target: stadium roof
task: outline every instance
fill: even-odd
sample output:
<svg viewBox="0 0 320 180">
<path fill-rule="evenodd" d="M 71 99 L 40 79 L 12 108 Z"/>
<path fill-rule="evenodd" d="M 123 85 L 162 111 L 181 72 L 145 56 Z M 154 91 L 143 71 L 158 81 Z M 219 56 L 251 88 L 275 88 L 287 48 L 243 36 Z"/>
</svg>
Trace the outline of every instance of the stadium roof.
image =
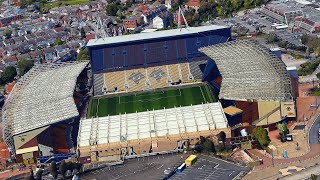
<svg viewBox="0 0 320 180">
<path fill-rule="evenodd" d="M 240 99 L 253 100 L 280 100 L 280 101 L 292 99 L 291 92 L 291 88 L 289 75 L 286 69 L 286 65 L 278 58 L 272 54 L 267 48 L 253 41 L 243 40 L 245 41 L 234 41 L 201 48 L 200 51 L 204 53 L 209 57 L 214 60 L 223 78 L 219 96 L 221 99 L 242 100 Z"/>
<path fill-rule="evenodd" d="M 22 133 L 61 121 L 76 117 L 79 115 L 73 98 L 73 94 L 77 78 L 89 62 L 67 62 L 69 63 L 49 64 L 35 65 L 28 73 L 18 80 L 7 100 L 2 110 L 2 114 L 5 131 L 4 135 L 6 139 L 13 138 L 10 136 Z"/>
<path fill-rule="evenodd" d="M 78 137 L 78 146 L 81 147 L 93 145 L 97 144 L 97 145 L 120 142 L 149 138 L 165 137 L 166 136 L 183 134 L 216 129 L 227 128 L 227 121 L 220 103 L 216 102 L 217 103 L 204 104 L 189 106 L 143 112 L 127 114 L 81 120 Z"/>
<path fill-rule="evenodd" d="M 157 31 L 148 33 L 141 33 L 128 35 L 111 37 L 104 38 L 94 39 L 89 40 L 87 47 L 89 47 L 101 45 L 108 45 L 127 42 L 145 40 L 161 38 L 170 37 L 176 36 L 193 34 L 197 33 L 201 33 L 214 30 L 227 28 L 229 28 L 225 26 L 209 25 L 211 26 L 191 27 L 179 29 L 174 29 L 161 31 Z"/>
</svg>

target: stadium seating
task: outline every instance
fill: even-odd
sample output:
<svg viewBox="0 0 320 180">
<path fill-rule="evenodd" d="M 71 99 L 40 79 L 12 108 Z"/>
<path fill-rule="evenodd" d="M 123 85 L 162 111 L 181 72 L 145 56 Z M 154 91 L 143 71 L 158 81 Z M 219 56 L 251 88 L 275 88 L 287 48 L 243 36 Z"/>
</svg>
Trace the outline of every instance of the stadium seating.
<svg viewBox="0 0 320 180">
<path fill-rule="evenodd" d="M 201 60 L 199 61 L 195 61 L 189 62 L 189 65 L 190 71 L 195 81 L 196 80 L 201 80 L 202 78 L 202 74 L 201 65 L 205 66 L 205 64 L 206 64 L 208 60 Z"/>
<path fill-rule="evenodd" d="M 171 65 L 167 65 L 169 73 L 169 76 L 172 82 L 178 82 L 180 79 L 179 75 L 178 64 L 173 64 Z"/>
<path fill-rule="evenodd" d="M 125 73 L 124 71 L 118 71 L 116 72 L 109 72 L 104 74 L 105 81 L 107 85 L 108 91 L 109 92 L 121 91 L 125 91 Z"/>
<path fill-rule="evenodd" d="M 180 66 L 182 78 L 183 83 L 185 81 L 191 80 L 189 78 L 189 64 L 187 63 L 181 63 Z"/>
<path fill-rule="evenodd" d="M 94 91 L 95 95 L 103 95 L 103 91 L 104 79 L 104 75 L 102 74 L 95 74 L 93 75 L 95 80 L 94 82 L 95 92 Z"/>
<path fill-rule="evenodd" d="M 168 84 L 167 71 L 166 66 L 158 66 L 150 68 L 147 69 L 148 73 L 148 77 L 151 84 L 151 87 L 157 89 L 155 88 L 160 88 L 168 86 Z"/>
<path fill-rule="evenodd" d="M 127 70 L 126 73 L 126 78 L 128 85 L 128 90 L 131 91 L 139 91 L 145 89 L 145 84 L 146 80 L 145 69 L 141 68 L 139 69 Z"/>
</svg>

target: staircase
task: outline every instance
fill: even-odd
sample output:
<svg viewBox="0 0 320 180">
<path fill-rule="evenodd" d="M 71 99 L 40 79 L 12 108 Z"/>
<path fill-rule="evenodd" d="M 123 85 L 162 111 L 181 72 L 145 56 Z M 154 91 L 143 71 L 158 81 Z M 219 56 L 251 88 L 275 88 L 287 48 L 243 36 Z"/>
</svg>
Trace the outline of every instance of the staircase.
<svg viewBox="0 0 320 180">
<path fill-rule="evenodd" d="M 268 117 L 269 116 L 276 112 L 276 111 L 280 110 L 280 106 L 277 107 L 268 113 L 258 119 L 254 121 L 253 121 L 252 125 L 256 125 L 257 124 Z"/>
</svg>

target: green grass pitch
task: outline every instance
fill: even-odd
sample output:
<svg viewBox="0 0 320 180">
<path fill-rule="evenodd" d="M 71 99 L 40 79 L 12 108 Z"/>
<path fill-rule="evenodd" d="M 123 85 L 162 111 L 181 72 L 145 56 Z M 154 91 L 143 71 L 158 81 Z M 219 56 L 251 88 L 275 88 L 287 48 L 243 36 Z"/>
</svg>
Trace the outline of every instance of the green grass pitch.
<svg viewBox="0 0 320 180">
<path fill-rule="evenodd" d="M 123 94 L 119 96 L 94 99 L 90 100 L 89 106 L 88 117 L 101 117 L 111 115 L 117 115 L 119 114 L 139 112 L 150 110 L 156 110 L 166 108 L 171 108 L 181 106 L 197 105 L 198 104 L 209 102 L 210 103 L 218 101 L 212 94 L 208 86 L 204 84 L 196 86 L 190 87 L 169 88 L 161 91 L 157 90 L 133 94 Z"/>
</svg>

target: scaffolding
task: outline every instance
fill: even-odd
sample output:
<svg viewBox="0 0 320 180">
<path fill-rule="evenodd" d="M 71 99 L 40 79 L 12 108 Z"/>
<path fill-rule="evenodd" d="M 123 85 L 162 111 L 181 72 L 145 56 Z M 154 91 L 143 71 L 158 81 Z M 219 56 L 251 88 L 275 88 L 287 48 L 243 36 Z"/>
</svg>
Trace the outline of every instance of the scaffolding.
<svg viewBox="0 0 320 180">
<path fill-rule="evenodd" d="M 141 140 L 151 138 L 159 138 L 174 135 L 178 135 L 182 136 L 191 133 L 206 131 L 215 131 L 213 130 L 228 128 L 228 124 L 220 102 L 212 103 L 181 107 L 170 108 L 168 109 L 155 110 L 110 116 L 81 120 L 78 136 L 78 148 L 86 147 L 90 147 L 98 145 L 105 145 L 113 143 L 127 142 L 133 140 Z"/>
<path fill-rule="evenodd" d="M 12 91 L 8 97 L 3 107 L 2 112 L 3 134 L 4 140 L 12 155 L 15 155 L 15 148 L 13 138 L 13 136 L 46 126 L 55 123 L 77 117 L 79 113 L 73 99 L 73 94 L 77 78 L 82 71 L 87 66 L 88 62 L 64 62 L 66 63 L 46 64 L 37 64 L 22 77 L 18 81 L 15 85 Z"/>
<path fill-rule="evenodd" d="M 286 65 L 277 57 L 270 52 L 267 48 L 254 41 L 248 40 L 238 40 L 198 49 L 215 61 L 223 79 L 219 96 L 220 99 L 241 100 L 274 100 L 283 101 L 292 100 L 291 91 L 291 84 L 289 75 L 286 69 Z"/>
</svg>

